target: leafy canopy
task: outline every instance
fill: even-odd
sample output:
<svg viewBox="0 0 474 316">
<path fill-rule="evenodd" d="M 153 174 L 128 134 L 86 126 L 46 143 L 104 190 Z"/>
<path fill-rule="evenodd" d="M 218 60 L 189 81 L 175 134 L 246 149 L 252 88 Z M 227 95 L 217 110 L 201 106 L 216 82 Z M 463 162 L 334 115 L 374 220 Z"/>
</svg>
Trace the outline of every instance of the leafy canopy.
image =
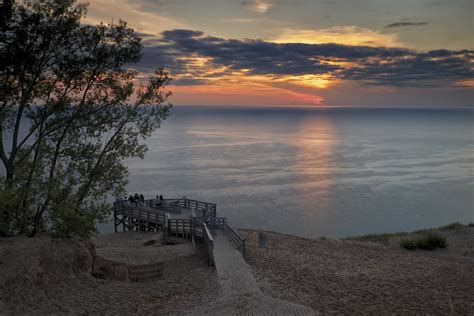
<svg viewBox="0 0 474 316">
<path fill-rule="evenodd" d="M 79 22 L 86 15 L 86 5 L 70 0 L 48 0 L 15 2 L 7 14 L 2 14 L 0 37 L 0 153 L 3 169 L 0 173 L 0 235 L 23 234 L 33 235 L 42 230 L 47 230 L 56 235 L 64 236 L 77 235 L 88 239 L 95 230 L 95 223 L 108 215 L 110 207 L 106 199 L 111 195 L 124 194 L 127 170 L 121 161 L 134 157 L 143 157 L 147 149 L 142 141 L 153 133 L 169 114 L 171 106 L 167 101 L 169 94 L 163 91 L 171 79 L 161 68 L 146 81 L 126 66 L 140 60 L 142 47 L 140 37 L 122 21 L 116 24 L 84 25 Z"/>
</svg>

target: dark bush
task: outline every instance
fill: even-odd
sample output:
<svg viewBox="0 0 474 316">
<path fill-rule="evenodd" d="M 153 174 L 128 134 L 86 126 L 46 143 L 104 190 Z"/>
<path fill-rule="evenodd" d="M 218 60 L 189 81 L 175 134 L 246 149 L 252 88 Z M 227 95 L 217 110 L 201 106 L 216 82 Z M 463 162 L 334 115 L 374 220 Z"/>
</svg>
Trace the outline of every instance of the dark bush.
<svg viewBox="0 0 474 316">
<path fill-rule="evenodd" d="M 416 244 L 418 249 L 427 250 L 434 250 L 437 248 L 445 248 L 447 247 L 447 243 L 446 238 L 436 234 L 427 234 L 417 239 L 416 240 Z"/>
<path fill-rule="evenodd" d="M 409 238 L 401 239 L 399 243 L 401 247 L 410 250 L 420 249 L 425 250 L 434 250 L 437 248 L 447 248 L 447 242 L 446 238 L 439 235 L 433 233 L 429 233 L 417 238 Z"/>
<path fill-rule="evenodd" d="M 400 240 L 399 245 L 403 248 L 407 249 L 408 250 L 413 250 L 417 249 L 417 246 L 415 241 L 416 240 L 412 239 L 405 238 Z"/>
</svg>

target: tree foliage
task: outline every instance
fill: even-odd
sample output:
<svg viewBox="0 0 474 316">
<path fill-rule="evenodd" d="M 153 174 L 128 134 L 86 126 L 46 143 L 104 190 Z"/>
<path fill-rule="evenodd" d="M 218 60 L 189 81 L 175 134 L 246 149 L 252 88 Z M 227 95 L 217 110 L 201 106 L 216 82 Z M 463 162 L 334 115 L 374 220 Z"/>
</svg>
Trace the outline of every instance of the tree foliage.
<svg viewBox="0 0 474 316">
<path fill-rule="evenodd" d="M 140 60 L 142 47 L 140 37 L 122 21 L 114 24 L 92 26 L 79 23 L 86 13 L 86 4 L 76 4 L 73 0 L 49 0 L 14 3 L 8 16 L 2 15 L 0 38 L 0 155 L 4 170 L 0 172 L 0 234 L 35 234 L 41 230 L 48 230 L 57 235 L 76 235 L 88 238 L 95 229 L 95 222 L 108 215 L 111 206 L 107 203 L 108 196 L 123 194 L 128 171 L 121 161 L 134 157 L 144 157 L 147 147 L 141 142 L 152 133 L 169 114 L 171 106 L 167 101 L 169 94 L 163 91 L 171 79 L 161 68 L 146 82 L 126 66 Z"/>
</svg>

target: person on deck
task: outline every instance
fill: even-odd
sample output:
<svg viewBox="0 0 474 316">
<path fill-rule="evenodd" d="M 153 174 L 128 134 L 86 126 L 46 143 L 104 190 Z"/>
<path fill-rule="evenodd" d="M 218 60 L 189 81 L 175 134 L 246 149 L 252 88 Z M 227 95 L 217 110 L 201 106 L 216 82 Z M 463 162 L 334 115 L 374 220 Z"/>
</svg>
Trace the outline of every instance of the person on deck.
<svg viewBox="0 0 474 316">
<path fill-rule="evenodd" d="M 158 201 L 158 203 L 157 203 L 160 208 L 163 208 L 164 206 L 163 195 L 159 195 L 158 197 L 157 195 Z"/>
</svg>

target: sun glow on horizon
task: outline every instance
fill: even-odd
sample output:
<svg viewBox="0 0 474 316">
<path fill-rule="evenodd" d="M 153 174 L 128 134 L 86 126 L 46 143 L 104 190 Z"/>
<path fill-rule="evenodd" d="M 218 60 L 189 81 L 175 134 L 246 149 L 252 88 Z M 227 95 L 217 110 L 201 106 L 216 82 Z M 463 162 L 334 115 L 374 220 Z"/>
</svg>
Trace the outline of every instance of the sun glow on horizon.
<svg viewBox="0 0 474 316">
<path fill-rule="evenodd" d="M 284 87 L 273 86 L 263 83 L 247 81 L 243 82 L 222 82 L 204 85 L 179 85 L 169 87 L 173 92 L 174 99 L 173 102 L 182 104 L 197 105 L 201 104 L 216 105 L 228 104 L 257 105 L 265 104 L 278 105 L 309 105 L 318 106 L 323 104 L 324 100 L 323 96 L 301 92 L 296 92 Z M 229 101 L 236 100 L 233 102 Z"/>
</svg>

